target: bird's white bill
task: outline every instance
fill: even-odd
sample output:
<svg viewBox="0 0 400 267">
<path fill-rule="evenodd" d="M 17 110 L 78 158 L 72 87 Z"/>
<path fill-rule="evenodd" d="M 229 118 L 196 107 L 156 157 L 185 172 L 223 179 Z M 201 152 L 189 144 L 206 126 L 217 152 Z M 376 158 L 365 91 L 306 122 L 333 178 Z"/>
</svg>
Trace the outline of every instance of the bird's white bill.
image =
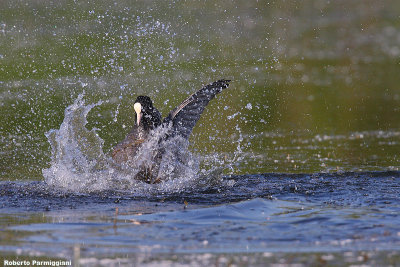
<svg viewBox="0 0 400 267">
<path fill-rule="evenodd" d="M 138 126 L 142 117 L 142 111 L 141 113 L 142 107 L 140 103 L 135 103 L 134 105 L 134 109 L 137 115 L 137 124 Z"/>
</svg>

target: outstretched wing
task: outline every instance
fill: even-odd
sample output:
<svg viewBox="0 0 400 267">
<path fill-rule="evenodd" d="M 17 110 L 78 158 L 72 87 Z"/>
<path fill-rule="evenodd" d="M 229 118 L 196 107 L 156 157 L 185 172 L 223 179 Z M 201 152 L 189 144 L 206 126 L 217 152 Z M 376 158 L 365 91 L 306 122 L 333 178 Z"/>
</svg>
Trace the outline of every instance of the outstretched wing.
<svg viewBox="0 0 400 267">
<path fill-rule="evenodd" d="M 172 122 L 172 135 L 180 135 L 184 137 L 184 138 L 188 138 L 192 131 L 196 123 L 199 119 L 202 113 L 209 102 L 211 100 L 219 93 L 224 89 L 228 87 L 230 80 L 219 80 L 211 84 L 207 85 L 189 97 L 173 110 L 169 114 L 164 120 L 162 124 L 168 124 Z"/>
</svg>

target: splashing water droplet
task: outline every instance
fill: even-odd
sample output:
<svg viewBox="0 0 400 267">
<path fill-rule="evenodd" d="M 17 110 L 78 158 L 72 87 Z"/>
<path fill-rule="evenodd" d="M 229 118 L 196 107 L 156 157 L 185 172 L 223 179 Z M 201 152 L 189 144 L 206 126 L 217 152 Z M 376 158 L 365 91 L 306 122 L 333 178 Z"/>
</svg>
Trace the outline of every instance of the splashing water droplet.
<svg viewBox="0 0 400 267">
<path fill-rule="evenodd" d="M 213 169 L 209 171 L 203 172 L 199 169 L 199 159 L 188 150 L 188 141 L 178 136 L 159 143 L 160 138 L 165 134 L 165 129 L 161 127 L 153 132 L 151 138 L 143 144 L 137 155 L 134 156 L 133 164 L 116 164 L 111 157 L 103 152 L 103 141 L 97 133 L 95 129 L 89 130 L 85 127 L 88 113 L 95 107 L 101 105 L 103 101 L 85 106 L 84 94 L 80 94 L 73 104 L 65 109 L 63 122 L 58 130 L 53 129 L 46 133 L 52 149 L 52 159 L 50 167 L 42 170 L 46 183 L 57 190 L 77 192 L 94 192 L 114 190 L 120 192 L 126 192 L 130 194 L 145 195 L 157 193 L 169 193 L 198 188 L 204 189 L 204 186 L 220 181 L 222 170 Z M 148 152 L 161 147 L 165 152 L 160 163 L 159 176 L 163 182 L 153 185 L 139 181 L 134 178 L 139 171 L 141 166 L 154 163 L 153 153 Z M 113 120 L 116 121 L 119 105 Z"/>
</svg>

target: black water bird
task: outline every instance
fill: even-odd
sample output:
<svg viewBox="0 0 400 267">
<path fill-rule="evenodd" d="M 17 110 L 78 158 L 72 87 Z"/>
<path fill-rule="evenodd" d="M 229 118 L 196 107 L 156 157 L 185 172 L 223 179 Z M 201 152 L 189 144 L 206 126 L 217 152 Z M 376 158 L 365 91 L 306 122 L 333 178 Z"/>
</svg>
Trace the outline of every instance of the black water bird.
<svg viewBox="0 0 400 267">
<path fill-rule="evenodd" d="M 229 86 L 230 80 L 219 80 L 209 84 L 190 96 L 168 114 L 168 116 L 162 120 L 161 114 L 153 105 L 151 99 L 147 96 L 138 96 L 134 104 L 135 116 L 135 124 L 130 132 L 124 140 L 115 147 L 112 153 L 112 157 L 116 163 L 120 164 L 132 160 L 144 142 L 150 138 L 152 131 L 160 127 L 166 127 L 165 134 L 160 138 L 159 142 L 164 141 L 174 136 L 179 135 L 185 139 L 189 137 L 196 123 L 207 105 L 216 95 Z M 149 183 L 157 183 L 162 180 L 158 175 L 158 170 L 164 151 L 161 149 L 156 149 L 156 151 L 148 151 L 153 154 L 154 163 L 150 166 L 143 166 L 135 178 Z"/>
</svg>

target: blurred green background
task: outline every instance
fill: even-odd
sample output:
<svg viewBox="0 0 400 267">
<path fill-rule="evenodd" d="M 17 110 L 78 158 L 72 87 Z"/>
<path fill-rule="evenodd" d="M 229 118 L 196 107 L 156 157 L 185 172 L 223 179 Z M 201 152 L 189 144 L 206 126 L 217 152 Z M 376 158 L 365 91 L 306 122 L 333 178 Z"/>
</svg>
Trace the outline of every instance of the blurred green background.
<svg viewBox="0 0 400 267">
<path fill-rule="evenodd" d="M 191 136 L 191 150 L 198 155 L 204 168 L 217 165 L 228 166 L 225 174 L 238 174 L 272 172 L 318 172 L 398 169 L 399 164 L 398 152 L 400 145 L 400 2 L 363 0 L 339 1 L 152 1 L 49 1 L 43 0 L 21 1 L 1 0 L 0 5 L 0 180 L 43 179 L 41 172 L 50 162 L 50 147 L 44 134 L 51 129 L 58 129 L 63 119 L 64 110 L 80 93 L 85 92 L 86 104 L 104 100 L 104 104 L 93 109 L 89 116 L 88 128 L 96 127 L 100 136 L 104 139 L 104 151 L 109 152 L 113 145 L 122 140 L 133 124 L 133 102 L 138 94 L 149 95 L 164 116 L 187 96 L 208 83 L 221 78 L 232 79 L 231 87 L 210 103 Z"/>
</svg>

